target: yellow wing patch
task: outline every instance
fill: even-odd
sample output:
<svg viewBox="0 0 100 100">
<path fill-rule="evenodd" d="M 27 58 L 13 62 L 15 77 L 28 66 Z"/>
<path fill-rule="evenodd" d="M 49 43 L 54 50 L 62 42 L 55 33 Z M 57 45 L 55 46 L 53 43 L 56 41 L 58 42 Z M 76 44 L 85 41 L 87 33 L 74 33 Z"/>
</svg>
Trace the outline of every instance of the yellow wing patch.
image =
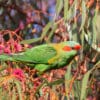
<svg viewBox="0 0 100 100">
<path fill-rule="evenodd" d="M 48 59 L 48 64 L 51 64 L 58 60 L 60 56 L 60 53 L 62 49 L 62 45 L 60 44 L 52 44 L 54 45 L 50 45 L 57 51 L 57 55 L 49 60 Z"/>
</svg>

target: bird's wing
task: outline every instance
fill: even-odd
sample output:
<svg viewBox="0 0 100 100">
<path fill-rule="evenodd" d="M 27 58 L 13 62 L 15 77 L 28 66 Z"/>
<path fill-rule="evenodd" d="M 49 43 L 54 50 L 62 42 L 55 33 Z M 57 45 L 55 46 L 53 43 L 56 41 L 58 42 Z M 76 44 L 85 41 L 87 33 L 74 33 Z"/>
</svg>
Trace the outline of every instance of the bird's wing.
<svg viewBox="0 0 100 100">
<path fill-rule="evenodd" d="M 52 58 L 57 55 L 57 50 L 56 52 L 55 47 L 54 49 L 52 45 L 42 45 L 40 46 L 34 47 L 31 49 L 26 51 L 24 54 L 25 57 L 30 59 L 30 61 L 32 61 L 34 63 L 43 63 L 41 64 L 45 63 L 48 63 L 48 60 Z"/>
</svg>

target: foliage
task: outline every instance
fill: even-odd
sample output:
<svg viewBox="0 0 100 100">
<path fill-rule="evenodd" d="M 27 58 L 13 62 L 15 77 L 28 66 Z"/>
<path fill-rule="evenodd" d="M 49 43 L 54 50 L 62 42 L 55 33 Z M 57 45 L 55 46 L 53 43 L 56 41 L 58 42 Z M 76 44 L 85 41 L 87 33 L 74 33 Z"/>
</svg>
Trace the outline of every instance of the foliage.
<svg viewBox="0 0 100 100">
<path fill-rule="evenodd" d="M 75 57 L 71 63 L 63 68 L 59 69 L 52 70 L 48 72 L 46 72 L 42 75 L 37 77 L 35 74 L 36 70 L 30 68 L 24 64 L 20 64 L 13 62 L 6 62 L 0 61 L 0 97 L 2 100 L 6 100 L 9 98 L 13 100 L 30 100 L 36 99 L 43 100 L 85 100 L 99 100 L 100 98 L 99 93 L 100 95 L 100 47 L 100 37 L 99 39 L 100 31 L 100 25 L 99 27 L 100 19 L 100 1 L 98 0 L 49 0 L 21 0 L 0 0 L 0 54 L 6 53 L 8 54 L 21 52 L 36 45 L 46 43 L 54 42 L 58 42 L 70 40 L 78 41 L 82 46 L 82 48 L 79 55 Z M 53 6 L 53 10 L 51 9 Z"/>
</svg>

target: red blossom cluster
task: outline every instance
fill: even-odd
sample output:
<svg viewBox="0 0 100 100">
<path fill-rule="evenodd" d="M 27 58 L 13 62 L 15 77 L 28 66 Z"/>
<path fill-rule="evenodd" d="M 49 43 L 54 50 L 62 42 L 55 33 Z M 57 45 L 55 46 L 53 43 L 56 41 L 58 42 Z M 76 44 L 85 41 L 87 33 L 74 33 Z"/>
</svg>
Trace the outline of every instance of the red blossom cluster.
<svg viewBox="0 0 100 100">
<path fill-rule="evenodd" d="M 22 47 L 21 44 L 20 44 L 15 41 L 11 42 L 13 43 L 9 42 L 4 43 L 6 44 L 0 44 L 0 54 L 5 53 L 9 54 L 13 52 L 18 52 L 22 51 Z"/>
<path fill-rule="evenodd" d="M 13 68 L 12 75 L 16 76 L 14 77 L 21 81 L 24 81 L 25 77 L 23 70 L 22 70 L 18 68 L 14 69 Z"/>
</svg>

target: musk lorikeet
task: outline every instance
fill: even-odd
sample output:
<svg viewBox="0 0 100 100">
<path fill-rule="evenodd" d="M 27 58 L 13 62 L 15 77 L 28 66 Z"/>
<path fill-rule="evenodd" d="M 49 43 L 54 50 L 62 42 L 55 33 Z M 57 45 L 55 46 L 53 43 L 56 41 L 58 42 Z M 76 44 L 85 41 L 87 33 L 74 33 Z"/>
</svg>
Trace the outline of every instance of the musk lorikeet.
<svg viewBox="0 0 100 100">
<path fill-rule="evenodd" d="M 81 47 L 80 44 L 76 43 L 78 42 L 72 41 L 67 41 L 65 42 L 57 43 L 45 44 L 37 46 L 27 50 L 24 52 L 23 52 L 16 54 L 12 54 L 8 55 L 6 54 L 0 55 L 0 61 L 9 61 L 22 62 L 26 64 L 31 64 L 30 68 L 31 67 L 34 68 L 40 72 L 43 72 L 50 69 L 55 69 L 63 67 L 69 63 L 73 58 L 76 54 L 77 56 L 77 50 L 78 52 Z"/>
</svg>

